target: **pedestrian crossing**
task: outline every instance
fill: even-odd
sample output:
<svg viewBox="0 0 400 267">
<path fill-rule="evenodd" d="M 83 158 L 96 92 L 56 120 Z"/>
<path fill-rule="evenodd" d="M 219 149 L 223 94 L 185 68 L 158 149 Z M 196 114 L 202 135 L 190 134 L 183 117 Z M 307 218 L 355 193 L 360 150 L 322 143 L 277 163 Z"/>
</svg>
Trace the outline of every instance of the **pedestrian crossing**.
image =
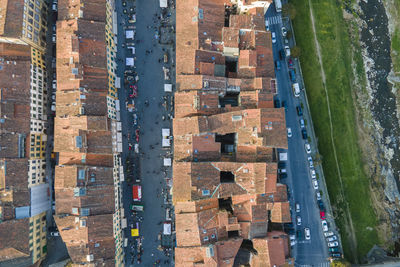
<svg viewBox="0 0 400 267">
<path fill-rule="evenodd" d="M 282 24 L 282 17 L 279 15 L 271 17 L 269 17 L 267 18 L 269 25 Z"/>
<path fill-rule="evenodd" d="M 307 264 L 303 265 L 299 264 L 295 264 L 296 267 L 330 267 L 330 262 L 327 261 L 327 262 L 318 263 L 310 265 Z"/>
</svg>

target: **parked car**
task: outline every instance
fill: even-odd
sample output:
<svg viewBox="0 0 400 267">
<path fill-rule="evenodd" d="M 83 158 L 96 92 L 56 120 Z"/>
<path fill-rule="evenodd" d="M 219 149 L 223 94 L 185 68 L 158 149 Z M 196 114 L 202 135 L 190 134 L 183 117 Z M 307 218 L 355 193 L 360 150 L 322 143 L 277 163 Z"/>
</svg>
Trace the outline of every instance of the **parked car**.
<svg viewBox="0 0 400 267">
<path fill-rule="evenodd" d="M 318 183 L 316 179 L 312 179 L 313 188 L 316 190 L 318 190 Z"/>
<path fill-rule="evenodd" d="M 280 103 L 279 99 L 275 99 L 274 102 L 274 107 L 276 108 L 280 108 Z"/>
<path fill-rule="evenodd" d="M 324 205 L 321 199 L 320 201 L 319 199 L 318 204 L 320 211 L 325 211 Z"/>
<path fill-rule="evenodd" d="M 284 161 L 280 161 L 279 163 L 278 161 L 278 168 L 280 168 L 281 169 L 286 167 L 286 163 Z"/>
<path fill-rule="evenodd" d="M 308 228 L 306 228 L 304 229 L 305 233 L 305 238 L 306 240 L 310 240 L 311 236 L 310 238 L 310 229 Z"/>
<path fill-rule="evenodd" d="M 304 147 L 307 154 L 310 154 L 311 152 L 311 147 L 309 143 L 305 143 Z"/>
<path fill-rule="evenodd" d="M 282 101 L 282 107 L 286 109 L 284 110 L 287 110 L 287 106 L 286 101 Z"/>
<path fill-rule="evenodd" d="M 286 57 L 289 57 L 291 53 L 290 54 L 290 49 L 288 45 L 286 45 L 284 46 L 285 52 Z"/>
<path fill-rule="evenodd" d="M 52 42 L 55 43 L 56 43 L 56 33 L 53 33 L 52 36 Z"/>
<path fill-rule="evenodd" d="M 338 245 L 338 242 L 334 241 L 336 242 L 328 242 L 328 247 L 338 247 L 339 243 Z"/>
<path fill-rule="evenodd" d="M 265 26 L 267 31 L 269 31 L 269 21 L 267 20 L 265 20 Z"/>
<path fill-rule="evenodd" d="M 277 70 L 280 70 L 281 68 L 280 61 L 278 60 L 275 61 L 275 66 Z"/>
<path fill-rule="evenodd" d="M 310 156 L 307 158 L 309 163 L 309 167 L 312 168 L 314 167 L 312 157 Z"/>
<path fill-rule="evenodd" d="M 296 216 L 296 223 L 299 227 L 301 224 L 301 217 L 300 216 Z"/>
<path fill-rule="evenodd" d="M 50 236 L 57 237 L 55 236 L 60 236 L 59 232 L 57 231 L 53 231 L 55 232 L 50 232 Z"/>
<path fill-rule="evenodd" d="M 287 173 L 280 173 L 279 176 L 280 180 L 281 179 L 287 178 Z"/>
<path fill-rule="evenodd" d="M 334 234 L 333 236 L 327 238 L 328 243 L 329 242 L 332 242 L 337 240 L 337 238 Z"/>
<path fill-rule="evenodd" d="M 301 106 L 297 106 L 296 108 L 298 116 L 302 116 L 303 114 Z"/>
<path fill-rule="evenodd" d="M 292 137 L 292 132 L 291 128 L 287 128 L 287 133 L 289 138 Z"/>
<path fill-rule="evenodd" d="M 271 33 L 272 42 L 273 44 L 276 43 L 276 33 L 274 32 Z"/>
<path fill-rule="evenodd" d="M 306 129 L 302 129 L 301 134 L 302 132 L 302 137 L 303 139 L 307 139 L 308 137 Z"/>
<path fill-rule="evenodd" d="M 52 88 L 55 92 L 57 86 L 57 82 L 58 81 L 54 80 L 52 82 Z"/>
<path fill-rule="evenodd" d="M 341 258 L 342 256 L 340 252 L 335 252 L 337 253 L 332 253 L 331 256 L 335 258 Z"/>
<path fill-rule="evenodd" d="M 339 252 L 339 248 L 337 247 L 329 247 L 329 251 L 332 252 Z"/>
<path fill-rule="evenodd" d="M 296 233 L 297 240 L 298 238 L 299 240 L 302 239 L 302 234 L 301 230 L 297 230 Z"/>
<path fill-rule="evenodd" d="M 325 232 L 324 235 L 325 237 L 329 237 L 334 235 L 335 234 L 331 231 L 327 232 Z"/>
<path fill-rule="evenodd" d="M 325 212 L 324 211 L 320 211 L 320 217 L 323 221 L 324 220 L 326 219 L 325 214 Z"/>
<path fill-rule="evenodd" d="M 320 192 L 316 192 L 316 196 L 317 200 L 321 200 L 321 196 Z M 315 172 L 315 171 L 314 170 L 314 172 Z"/>
<path fill-rule="evenodd" d="M 311 177 L 312 179 L 316 179 L 316 173 L 314 169 L 311 169 L 310 171 Z"/>
<path fill-rule="evenodd" d="M 294 66 L 293 62 L 291 58 L 289 58 L 288 63 L 288 67 L 290 68 L 294 68 Z"/>
<path fill-rule="evenodd" d="M 292 83 L 296 83 L 296 75 L 294 69 L 290 69 L 289 71 L 289 75 L 292 82 Z"/>
<path fill-rule="evenodd" d="M 279 55 L 281 61 L 282 60 L 285 58 L 285 52 L 283 49 L 279 51 Z"/>
<path fill-rule="evenodd" d="M 284 27 L 281 28 L 282 36 L 285 37 L 286 37 L 287 33 L 287 29 Z"/>
<path fill-rule="evenodd" d="M 300 119 L 299 121 L 300 125 L 301 128 L 305 128 L 305 124 L 304 119 Z"/>
<path fill-rule="evenodd" d="M 300 206 L 299 202 L 298 204 L 297 202 L 295 205 L 296 212 L 300 212 L 301 211 Z"/>
<path fill-rule="evenodd" d="M 321 222 L 323 231 L 326 232 L 330 229 L 328 229 L 327 221 L 326 220 L 322 220 Z"/>
<path fill-rule="evenodd" d="M 287 173 L 287 171 L 284 167 L 283 169 L 278 169 L 278 173 L 280 174 L 285 173 Z"/>
</svg>

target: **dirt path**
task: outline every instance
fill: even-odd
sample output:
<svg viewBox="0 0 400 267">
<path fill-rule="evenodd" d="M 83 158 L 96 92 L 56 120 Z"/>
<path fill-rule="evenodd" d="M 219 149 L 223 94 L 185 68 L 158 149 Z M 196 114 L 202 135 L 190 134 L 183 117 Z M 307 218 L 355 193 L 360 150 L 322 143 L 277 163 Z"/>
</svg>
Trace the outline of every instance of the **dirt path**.
<svg viewBox="0 0 400 267">
<path fill-rule="evenodd" d="M 348 205 L 344 193 L 342 178 L 337 156 L 336 149 L 335 144 L 334 146 L 333 128 L 329 98 L 328 92 L 326 86 L 326 77 L 323 66 L 322 58 L 320 50 L 320 46 L 317 37 L 316 32 L 313 12 L 311 0 L 308 0 L 310 9 L 310 14 L 312 26 L 314 40 L 316 48 L 318 59 L 320 65 L 323 84 L 323 87 L 325 91 L 327 105 L 329 118 L 330 130 L 331 141 L 333 149 L 336 166 L 339 178 L 341 195 L 342 201 L 345 205 L 344 213 L 346 214 L 346 218 L 344 218 L 347 223 L 346 224 L 349 242 L 351 247 L 353 260 L 354 263 L 358 263 L 357 250 L 357 241 L 355 235 L 354 227 Z"/>
</svg>

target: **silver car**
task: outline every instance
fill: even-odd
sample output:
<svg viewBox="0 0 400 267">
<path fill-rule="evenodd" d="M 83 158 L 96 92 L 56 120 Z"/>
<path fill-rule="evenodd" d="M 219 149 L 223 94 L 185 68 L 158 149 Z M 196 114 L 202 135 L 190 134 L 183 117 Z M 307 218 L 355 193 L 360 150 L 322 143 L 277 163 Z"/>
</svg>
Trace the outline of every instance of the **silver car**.
<svg viewBox="0 0 400 267">
<path fill-rule="evenodd" d="M 336 242 L 328 242 L 328 247 L 337 247 L 339 245 L 338 242 L 334 241 Z"/>
<path fill-rule="evenodd" d="M 337 240 L 337 238 L 334 234 L 333 236 L 327 238 L 328 243 L 329 242 L 332 242 Z"/>
</svg>

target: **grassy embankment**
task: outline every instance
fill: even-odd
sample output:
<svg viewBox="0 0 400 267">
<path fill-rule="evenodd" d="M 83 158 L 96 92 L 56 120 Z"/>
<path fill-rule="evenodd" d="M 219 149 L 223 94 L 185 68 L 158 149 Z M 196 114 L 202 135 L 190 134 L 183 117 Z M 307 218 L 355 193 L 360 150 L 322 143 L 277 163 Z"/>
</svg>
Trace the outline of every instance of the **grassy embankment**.
<svg viewBox="0 0 400 267">
<path fill-rule="evenodd" d="M 391 42 L 392 50 L 392 58 L 394 71 L 397 73 L 400 73 L 400 23 L 397 18 L 400 16 L 400 0 L 394 0 L 394 10 L 390 11 L 392 12 L 392 16 L 395 18 L 396 22 L 395 28 L 394 32 L 392 36 L 392 44 Z"/>
<path fill-rule="evenodd" d="M 318 60 L 310 16 L 310 7 L 307 0 L 291 0 L 296 9 L 296 17 L 293 22 L 297 45 L 302 49 L 300 58 L 308 98 L 318 142 L 319 151 L 323 158 L 322 164 L 332 206 L 335 211 L 336 223 L 340 230 L 345 256 L 351 262 L 359 261 L 371 248 L 375 244 L 379 243 L 376 230 L 377 223 L 376 216 L 372 207 L 370 196 L 369 181 L 363 170 L 363 164 L 358 139 L 355 118 L 355 109 L 352 97 L 352 83 L 354 75 L 351 65 L 352 61 L 352 50 L 346 23 L 343 18 L 342 11 L 336 0 L 311 0 L 314 15 L 317 39 L 321 49 L 322 63 L 326 77 L 326 82 L 324 86 L 321 74 L 321 68 Z M 355 55 L 356 73 L 363 72 L 359 53 Z M 326 92 L 328 93 L 333 130 L 331 129 L 327 101 Z M 354 232 L 352 234 L 349 224 L 352 220 Z"/>
</svg>

